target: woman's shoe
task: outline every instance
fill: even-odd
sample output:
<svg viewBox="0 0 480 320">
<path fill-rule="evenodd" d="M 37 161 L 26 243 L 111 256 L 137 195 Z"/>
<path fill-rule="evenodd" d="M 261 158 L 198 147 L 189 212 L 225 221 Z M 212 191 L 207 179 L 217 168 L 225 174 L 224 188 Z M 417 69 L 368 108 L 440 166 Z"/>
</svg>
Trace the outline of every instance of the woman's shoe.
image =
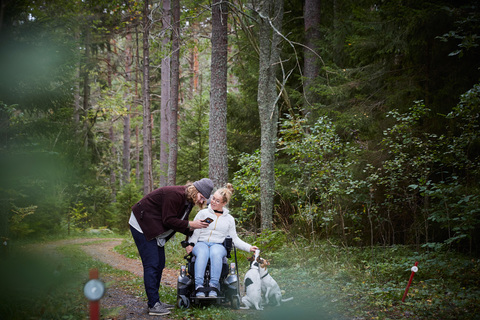
<svg viewBox="0 0 480 320">
<path fill-rule="evenodd" d="M 199 291 L 199 289 L 202 289 L 203 290 L 204 287 L 202 286 L 198 286 L 196 289 L 196 297 L 205 297 L 205 293 L 204 291 Z"/>
<path fill-rule="evenodd" d="M 216 289 L 218 289 L 218 288 L 210 283 L 210 287 L 215 289 L 212 289 L 214 290 L 209 291 L 209 292 L 208 296 L 211 297 L 215 297 L 216 299 L 217 295 L 217 291 Z"/>
</svg>

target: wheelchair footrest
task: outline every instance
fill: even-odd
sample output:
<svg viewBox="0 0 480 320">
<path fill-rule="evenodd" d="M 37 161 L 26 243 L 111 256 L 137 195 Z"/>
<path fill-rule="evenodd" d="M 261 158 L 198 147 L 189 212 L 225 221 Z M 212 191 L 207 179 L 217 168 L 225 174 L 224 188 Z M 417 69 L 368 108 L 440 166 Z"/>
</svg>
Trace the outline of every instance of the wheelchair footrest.
<svg viewBox="0 0 480 320">
<path fill-rule="evenodd" d="M 197 305 L 198 304 L 206 303 L 209 304 L 221 304 L 224 299 L 224 297 L 220 296 L 218 297 L 191 297 L 191 299 L 192 303 Z"/>
</svg>

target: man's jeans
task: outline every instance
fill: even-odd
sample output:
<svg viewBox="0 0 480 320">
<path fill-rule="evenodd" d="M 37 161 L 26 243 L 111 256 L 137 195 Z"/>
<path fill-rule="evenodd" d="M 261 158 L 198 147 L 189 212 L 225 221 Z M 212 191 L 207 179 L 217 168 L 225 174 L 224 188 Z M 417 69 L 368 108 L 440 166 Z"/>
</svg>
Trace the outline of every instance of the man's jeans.
<svg viewBox="0 0 480 320">
<path fill-rule="evenodd" d="M 142 261 L 144 272 L 144 283 L 148 301 L 148 307 L 151 308 L 159 301 L 159 293 L 158 293 L 163 270 L 165 266 L 165 254 L 164 247 L 157 246 L 157 240 L 154 238 L 153 240 L 147 241 L 144 235 L 131 226 L 130 229 Z"/>
<path fill-rule="evenodd" d="M 198 242 L 193 249 L 193 253 L 196 257 L 195 264 L 195 283 L 196 287 L 203 286 L 205 270 L 207 265 L 208 259 L 210 259 L 210 282 L 207 286 L 219 288 L 219 277 L 220 279 L 223 263 L 223 257 L 225 257 L 227 253 L 225 248 L 223 244 L 204 242 Z"/>
</svg>

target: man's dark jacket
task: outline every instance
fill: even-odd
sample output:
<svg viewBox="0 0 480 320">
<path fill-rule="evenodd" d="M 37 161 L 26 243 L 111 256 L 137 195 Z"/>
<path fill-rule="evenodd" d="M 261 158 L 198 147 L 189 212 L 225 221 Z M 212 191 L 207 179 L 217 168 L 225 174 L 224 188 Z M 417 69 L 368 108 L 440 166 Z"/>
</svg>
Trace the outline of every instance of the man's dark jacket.
<svg viewBox="0 0 480 320">
<path fill-rule="evenodd" d="M 185 194 L 186 186 L 167 186 L 155 190 L 148 194 L 132 207 L 133 212 L 148 242 L 149 241 L 171 229 L 190 236 L 192 232 L 188 229 L 188 222 L 189 214 L 192 208 L 193 204 L 188 202 Z M 182 219 L 187 209 L 188 211 L 183 220 Z"/>
</svg>

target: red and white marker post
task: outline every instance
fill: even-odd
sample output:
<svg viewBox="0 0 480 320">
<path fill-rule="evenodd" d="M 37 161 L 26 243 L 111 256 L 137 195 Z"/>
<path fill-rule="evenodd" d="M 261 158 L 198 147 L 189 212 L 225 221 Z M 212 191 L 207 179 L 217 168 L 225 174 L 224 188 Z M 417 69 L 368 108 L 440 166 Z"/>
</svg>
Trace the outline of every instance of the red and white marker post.
<svg viewBox="0 0 480 320">
<path fill-rule="evenodd" d="M 418 270 L 418 260 L 413 267 L 411 269 L 412 272 L 411 273 L 410 278 L 407 285 L 405 292 L 402 299 L 402 302 L 404 302 L 406 298 L 408 291 L 412 281 L 415 274 Z"/>
<path fill-rule="evenodd" d="M 89 276 L 90 280 L 86 284 L 84 288 L 84 293 L 88 300 L 90 300 L 90 320 L 100 320 L 100 301 L 99 301 L 102 297 L 105 291 L 105 287 L 102 281 L 98 280 L 99 276 L 98 269 L 90 269 Z"/>
</svg>

